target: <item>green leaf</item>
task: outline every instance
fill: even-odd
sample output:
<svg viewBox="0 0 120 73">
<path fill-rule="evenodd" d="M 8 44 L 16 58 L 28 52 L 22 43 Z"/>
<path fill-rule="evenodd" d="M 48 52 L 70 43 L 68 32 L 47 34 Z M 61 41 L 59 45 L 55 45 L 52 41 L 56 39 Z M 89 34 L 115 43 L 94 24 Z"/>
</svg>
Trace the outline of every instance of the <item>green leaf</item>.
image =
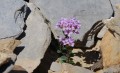
<svg viewBox="0 0 120 73">
<path fill-rule="evenodd" d="M 69 63 L 74 65 L 75 63 L 71 60 L 70 59 Z"/>
<path fill-rule="evenodd" d="M 63 50 L 67 50 L 65 46 L 63 49 Z"/>
<path fill-rule="evenodd" d="M 74 55 L 75 54 L 71 52 L 70 55 L 70 57 L 73 57 Z"/>
<path fill-rule="evenodd" d="M 57 53 L 62 53 L 61 50 L 57 50 Z"/>
<path fill-rule="evenodd" d="M 60 62 L 63 63 L 64 63 L 64 61 L 60 59 Z"/>
<path fill-rule="evenodd" d="M 61 56 L 60 59 L 64 61 L 66 61 L 68 58 L 65 56 Z"/>
</svg>

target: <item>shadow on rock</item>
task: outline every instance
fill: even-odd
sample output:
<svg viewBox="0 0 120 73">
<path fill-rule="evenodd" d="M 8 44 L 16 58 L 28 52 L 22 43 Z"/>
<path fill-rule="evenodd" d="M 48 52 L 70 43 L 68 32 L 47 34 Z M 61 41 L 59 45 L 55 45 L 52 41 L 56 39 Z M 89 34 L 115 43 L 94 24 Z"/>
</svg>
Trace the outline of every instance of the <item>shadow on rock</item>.
<svg viewBox="0 0 120 73">
<path fill-rule="evenodd" d="M 13 70 L 9 73 L 29 73 L 25 71 Z"/>
<path fill-rule="evenodd" d="M 56 39 L 55 41 L 55 38 L 54 38 L 52 33 L 52 39 L 51 43 L 46 52 L 43 59 L 41 60 L 41 64 L 35 69 L 33 73 L 48 73 L 48 69 L 49 70 L 52 63 L 52 62 L 56 61 L 59 56 L 57 52 L 57 49 L 58 45 L 57 47 L 58 43 Z"/>
</svg>

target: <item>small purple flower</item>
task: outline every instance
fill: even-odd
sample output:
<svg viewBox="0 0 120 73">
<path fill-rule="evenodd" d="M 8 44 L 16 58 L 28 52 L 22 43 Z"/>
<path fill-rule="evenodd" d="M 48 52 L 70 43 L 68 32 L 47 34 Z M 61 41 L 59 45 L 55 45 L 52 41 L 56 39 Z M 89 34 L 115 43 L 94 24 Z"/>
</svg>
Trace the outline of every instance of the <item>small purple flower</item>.
<svg viewBox="0 0 120 73">
<path fill-rule="evenodd" d="M 70 38 L 72 37 L 67 38 L 63 38 L 59 37 L 59 42 L 63 44 L 65 47 L 65 45 L 72 46 L 73 48 L 74 44 L 74 39 Z"/>
<path fill-rule="evenodd" d="M 74 18 L 69 19 L 65 18 L 61 18 L 59 22 L 56 24 L 56 28 L 60 28 L 63 32 L 65 35 L 65 37 L 64 38 L 60 37 L 59 38 L 58 40 L 60 40 L 58 41 L 64 45 L 68 45 L 73 47 L 74 45 L 74 40 L 75 39 L 71 38 L 71 35 L 75 33 L 75 34 L 79 34 L 79 30 L 81 26 L 79 21 Z"/>
<path fill-rule="evenodd" d="M 56 24 L 56 28 L 58 28 L 62 29 L 63 33 L 66 35 L 71 36 L 72 33 L 79 34 L 79 30 L 81 26 L 79 21 L 74 18 L 69 19 L 65 18 L 61 18 L 59 22 Z"/>
</svg>

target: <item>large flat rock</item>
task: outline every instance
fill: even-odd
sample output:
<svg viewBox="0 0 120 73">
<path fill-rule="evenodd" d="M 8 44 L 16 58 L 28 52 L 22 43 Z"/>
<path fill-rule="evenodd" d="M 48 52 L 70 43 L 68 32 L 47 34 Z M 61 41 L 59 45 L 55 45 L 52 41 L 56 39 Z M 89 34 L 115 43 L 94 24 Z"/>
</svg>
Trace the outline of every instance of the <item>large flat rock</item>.
<svg viewBox="0 0 120 73">
<path fill-rule="evenodd" d="M 61 17 L 69 18 L 74 17 L 78 19 L 81 23 L 82 27 L 81 25 L 80 34 L 78 35 L 74 35 L 73 34 L 74 38 L 82 40 L 84 35 L 93 25 L 96 21 L 107 18 L 111 17 L 111 16 L 113 12 L 112 7 L 111 9 L 111 5 L 109 1 L 110 0 L 30 0 L 30 2 L 32 2 L 38 6 L 41 10 L 41 11 L 44 15 L 51 23 L 51 28 L 56 38 L 58 37 L 56 36 L 61 36 L 62 34 L 61 30 L 55 29 L 55 24 L 59 21 Z"/>
<path fill-rule="evenodd" d="M 3 38 L 15 36 L 21 35 L 19 34 L 22 33 L 23 30 L 22 30 L 21 26 L 24 26 L 24 18 L 23 14 L 25 13 L 21 13 L 21 15 L 18 15 L 18 18 L 16 22 L 15 21 L 15 17 L 14 19 L 15 13 L 16 11 L 20 9 L 24 4 L 25 6 L 25 2 L 22 0 L 1 0 L 0 3 L 0 10 L 1 8 L 0 13 L 0 31 L 1 29 L 0 34 L 0 39 Z"/>
<path fill-rule="evenodd" d="M 22 50 L 18 56 L 16 63 L 16 65 L 18 65 L 22 67 L 28 71 L 28 73 L 32 73 L 35 68 L 40 64 L 40 62 L 44 55 L 51 41 L 51 32 L 47 24 L 43 22 L 45 21 L 44 20 L 40 11 L 34 4 L 30 3 L 27 4 L 30 9 L 31 12 L 28 17 L 26 21 L 26 23 L 27 27 L 25 31 L 26 35 L 21 41 L 22 41 L 21 47 L 22 46 L 26 47 Z"/>
</svg>

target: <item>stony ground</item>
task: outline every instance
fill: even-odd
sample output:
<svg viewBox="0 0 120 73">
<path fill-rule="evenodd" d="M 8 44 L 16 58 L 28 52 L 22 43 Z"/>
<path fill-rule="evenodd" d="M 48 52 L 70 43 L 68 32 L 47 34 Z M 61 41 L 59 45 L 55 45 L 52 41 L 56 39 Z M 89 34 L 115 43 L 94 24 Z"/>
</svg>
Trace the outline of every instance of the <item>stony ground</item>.
<svg viewBox="0 0 120 73">
<path fill-rule="evenodd" d="M 0 73 L 9 73 L 7 72 L 14 73 L 48 73 L 49 70 L 51 72 L 49 73 L 54 73 L 54 68 L 55 70 L 54 64 L 59 57 L 56 46 L 55 48 L 57 41 L 56 43 L 57 36 L 64 36 L 64 35 L 61 30 L 55 29 L 55 25 L 59 20 L 62 17 L 69 18 L 74 17 L 78 19 L 81 23 L 81 25 L 80 34 L 71 36 L 75 39 L 79 39 L 75 46 L 73 52 L 75 53 L 73 59 L 76 64 L 76 66 L 71 65 L 67 64 L 56 64 L 61 70 L 59 71 L 65 71 L 71 73 L 68 71 L 79 73 L 79 71 L 83 72 L 86 71 L 94 73 L 91 69 L 90 71 L 91 67 L 93 70 L 97 68 L 101 68 L 101 71 L 98 70 L 96 73 L 100 73 L 109 72 L 107 73 L 116 72 L 120 72 L 120 66 L 119 68 L 120 58 L 120 49 L 119 51 L 120 43 L 120 10 L 120 5 L 115 5 L 120 2 L 120 0 L 75 0 L 77 1 L 72 0 L 66 1 L 68 0 L 17 0 L 19 1 L 13 0 L 1 0 L 0 5 L 0 10 L 1 8 L 0 15 L 0 48 Z M 71 67 L 69 68 L 65 68 L 69 66 Z"/>
</svg>

